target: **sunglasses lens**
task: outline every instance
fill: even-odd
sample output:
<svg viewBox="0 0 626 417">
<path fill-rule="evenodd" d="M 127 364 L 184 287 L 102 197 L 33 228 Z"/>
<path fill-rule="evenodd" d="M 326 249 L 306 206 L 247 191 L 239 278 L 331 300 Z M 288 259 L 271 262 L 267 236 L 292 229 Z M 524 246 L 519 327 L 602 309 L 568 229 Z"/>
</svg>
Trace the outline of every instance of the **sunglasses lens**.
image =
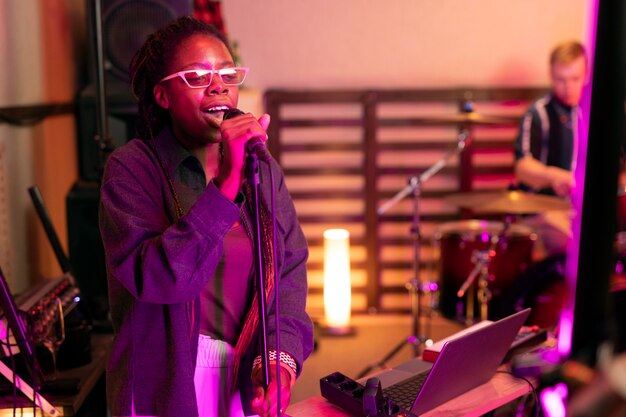
<svg viewBox="0 0 626 417">
<path fill-rule="evenodd" d="M 184 74 L 185 79 L 188 84 L 193 87 L 202 87 L 210 85 L 212 74 L 211 72 L 201 75 L 196 72 L 189 72 Z"/>
<path fill-rule="evenodd" d="M 239 68 L 226 68 L 228 69 L 223 69 L 218 72 L 223 83 L 227 85 L 237 85 L 242 84 L 244 80 L 246 75 L 246 70 Z"/>
</svg>

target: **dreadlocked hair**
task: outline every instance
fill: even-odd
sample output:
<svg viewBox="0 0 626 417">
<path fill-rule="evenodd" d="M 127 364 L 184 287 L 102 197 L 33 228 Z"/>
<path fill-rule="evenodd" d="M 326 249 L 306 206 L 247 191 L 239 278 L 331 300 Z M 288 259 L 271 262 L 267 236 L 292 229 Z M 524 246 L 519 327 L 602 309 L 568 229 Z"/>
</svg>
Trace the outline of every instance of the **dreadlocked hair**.
<svg viewBox="0 0 626 417">
<path fill-rule="evenodd" d="M 167 76 L 168 66 L 180 43 L 193 35 L 204 34 L 215 37 L 225 44 L 233 57 L 233 52 L 225 35 L 214 26 L 189 16 L 182 16 L 149 36 L 143 45 L 135 54 L 129 66 L 129 72 L 132 94 L 138 102 L 137 136 L 144 140 L 151 140 L 159 133 L 161 129 L 170 123 L 170 117 L 168 111 L 162 108 L 156 103 L 153 92 L 154 87 L 163 77 Z"/>
</svg>

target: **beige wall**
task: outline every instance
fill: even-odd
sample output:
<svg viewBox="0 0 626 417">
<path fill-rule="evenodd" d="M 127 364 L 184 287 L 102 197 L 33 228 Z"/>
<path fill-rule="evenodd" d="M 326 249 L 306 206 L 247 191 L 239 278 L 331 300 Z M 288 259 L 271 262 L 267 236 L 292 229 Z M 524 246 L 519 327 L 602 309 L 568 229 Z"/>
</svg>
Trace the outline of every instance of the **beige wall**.
<svg viewBox="0 0 626 417">
<path fill-rule="evenodd" d="M 0 265 L 13 291 L 21 291 L 37 280 L 57 276 L 60 269 L 33 208 L 27 189 L 34 184 L 38 186 L 63 245 L 67 250 L 65 203 L 65 196 L 77 176 L 76 148 L 73 116 L 50 117 L 30 127 L 19 127 L 0 123 Z M 77 2 L 61 0 L 0 0 L 0 60 L 3 64 L 0 74 L 0 107 L 5 107 L 71 101 L 74 95 L 75 66 L 73 56 L 73 42 L 69 26 L 70 10 Z"/>
<path fill-rule="evenodd" d="M 40 126 L 41 131 L 34 152 L 34 163 L 35 181 L 41 192 L 57 232 L 67 255 L 67 227 L 65 197 L 78 176 L 77 159 L 77 150 L 75 134 L 75 119 L 73 115 L 64 115 L 46 119 Z M 76 72 L 74 61 L 69 2 L 62 0 L 47 0 L 42 3 L 42 13 L 40 19 L 43 46 L 42 51 L 42 70 L 44 90 L 43 94 L 44 102 L 70 102 L 74 99 Z M 45 277 L 52 277 L 61 273 L 59 264 L 41 227 L 34 227 L 33 234 L 35 240 L 33 249 L 38 260 L 35 278 L 39 274 Z"/>
<path fill-rule="evenodd" d="M 33 147 L 38 133 L 36 128 L 22 128 L 0 123 L 0 166 L 3 182 L 0 187 L 3 194 L 0 198 L 0 214 L 4 226 L 0 235 L 0 265 L 7 279 L 14 290 L 24 289 L 29 278 L 28 250 L 26 214 L 28 210 L 28 196 L 26 189 L 34 182 L 33 162 Z M 41 102 L 43 93 L 42 85 L 39 24 L 31 24 L 26 31 L 24 21 L 39 22 L 39 10 L 38 3 L 33 1 L 17 2 L 6 0 L 0 0 L 0 28 L 0 61 L 3 65 L 0 77 L 0 106 L 11 106 Z"/>
<path fill-rule="evenodd" d="M 317 0 L 313 1 L 279 0 L 222 0 L 227 29 L 232 39 L 238 42 L 243 63 L 252 68 L 248 84 L 257 88 L 328 88 L 411 87 L 416 88 L 470 86 L 544 85 L 548 82 L 546 63 L 548 53 L 553 44 L 565 39 L 582 37 L 584 17 L 584 0 Z"/>
</svg>

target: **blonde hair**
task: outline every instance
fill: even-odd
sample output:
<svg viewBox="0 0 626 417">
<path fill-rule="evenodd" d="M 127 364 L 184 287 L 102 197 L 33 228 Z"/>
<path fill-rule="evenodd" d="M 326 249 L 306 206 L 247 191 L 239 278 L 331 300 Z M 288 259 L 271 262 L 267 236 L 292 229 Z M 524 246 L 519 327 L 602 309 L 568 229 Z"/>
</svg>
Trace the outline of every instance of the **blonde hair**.
<svg viewBox="0 0 626 417">
<path fill-rule="evenodd" d="M 567 41 L 557 45 L 552 51 L 550 55 L 550 65 L 552 66 L 555 64 L 569 64 L 571 63 L 580 57 L 582 57 L 586 60 L 586 54 L 585 49 L 581 43 L 577 41 Z"/>
</svg>

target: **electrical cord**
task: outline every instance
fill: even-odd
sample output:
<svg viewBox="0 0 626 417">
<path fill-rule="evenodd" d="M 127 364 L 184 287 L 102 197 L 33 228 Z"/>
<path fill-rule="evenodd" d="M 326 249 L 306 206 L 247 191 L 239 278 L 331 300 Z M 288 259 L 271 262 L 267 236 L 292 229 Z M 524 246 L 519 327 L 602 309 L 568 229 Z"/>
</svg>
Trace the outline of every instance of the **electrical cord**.
<svg viewBox="0 0 626 417">
<path fill-rule="evenodd" d="M 514 375 L 512 372 L 508 371 L 501 370 L 497 370 L 496 373 L 508 374 L 509 375 L 515 378 L 520 379 L 526 382 L 529 386 L 533 395 L 533 397 L 535 404 L 534 408 L 535 410 L 535 417 L 539 417 L 539 406 L 540 408 L 537 392 L 535 387 L 531 381 L 528 378 L 521 376 Z"/>
</svg>

